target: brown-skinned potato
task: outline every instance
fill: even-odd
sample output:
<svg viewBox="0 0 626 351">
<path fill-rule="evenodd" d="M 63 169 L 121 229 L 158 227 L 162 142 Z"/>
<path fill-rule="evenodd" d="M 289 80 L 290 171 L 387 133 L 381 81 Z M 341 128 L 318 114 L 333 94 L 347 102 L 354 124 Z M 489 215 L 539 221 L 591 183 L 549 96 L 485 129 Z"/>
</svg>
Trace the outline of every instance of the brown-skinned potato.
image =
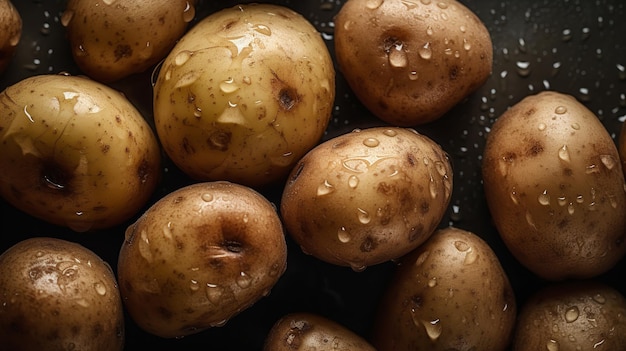
<svg viewBox="0 0 626 351">
<path fill-rule="evenodd" d="M 0 334 L 1 348 L 5 350 L 35 351 L 44 350 L 74 350 L 119 351 L 124 349 L 125 333 L 123 307 L 115 276 L 109 264 L 101 259 L 96 253 L 79 244 L 52 237 L 31 237 L 15 244 L 0 255 Z"/>
<path fill-rule="evenodd" d="M 375 351 L 374 347 L 365 339 L 351 330 L 340 324 L 330 319 L 313 313 L 299 312 L 294 312 L 280 318 L 272 327 L 266 338 L 264 345 L 264 351 L 306 351 L 310 350 L 325 351 Z"/>
<path fill-rule="evenodd" d="M 118 260 L 118 276 L 121 292 L 127 311 L 136 323 L 147 332 L 166 338 L 180 337 L 199 332 L 208 328 L 224 325 L 228 320 L 267 294 L 286 269 L 286 244 L 282 226 L 274 205 L 261 195 L 250 188 L 230 182 L 219 181 L 193 184 L 176 190 L 163 197 L 150 207 L 135 223 L 128 227 Z"/>
<path fill-rule="evenodd" d="M 0 74 L 4 73 L 13 57 L 21 38 L 22 30 L 22 20 L 19 13 L 10 0 L 0 0 Z"/>
<path fill-rule="evenodd" d="M 614 141 L 598 118 L 572 96 L 553 91 L 545 91 L 522 99 L 499 117 L 487 137 L 482 164 L 483 181 L 486 199 L 495 225 L 504 242 L 516 259 L 537 275 L 548 280 L 561 280 L 571 278 L 590 278 L 606 272 L 626 254 L 626 189 L 619 155 Z"/>
<path fill-rule="evenodd" d="M 376 116 L 387 123 L 400 126 L 413 126 L 430 122 L 439 118 L 484 83 L 491 74 L 493 55 L 491 37 L 486 27 L 474 13 L 460 2 L 452 0 L 433 1 L 369 0 L 350 0 L 345 2 L 335 19 L 335 49 L 339 69 L 360 101 Z"/>
</svg>

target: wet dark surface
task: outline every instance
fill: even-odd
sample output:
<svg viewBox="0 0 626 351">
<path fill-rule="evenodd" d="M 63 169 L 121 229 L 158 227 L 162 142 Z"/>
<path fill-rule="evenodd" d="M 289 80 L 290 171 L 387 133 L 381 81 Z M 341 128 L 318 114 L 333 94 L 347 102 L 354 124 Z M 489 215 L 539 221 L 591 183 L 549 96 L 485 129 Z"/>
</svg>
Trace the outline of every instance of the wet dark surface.
<svg viewBox="0 0 626 351">
<path fill-rule="evenodd" d="M 616 1 L 507 1 L 465 0 L 464 4 L 474 11 L 485 23 L 492 36 L 494 51 L 493 74 L 483 86 L 439 120 L 416 129 L 439 143 L 451 155 L 454 168 L 454 187 L 451 204 L 441 226 L 453 225 L 473 232 L 484 238 L 496 252 L 509 276 L 520 304 L 543 283 L 518 264 L 504 247 L 492 225 L 482 192 L 480 173 L 480 160 L 487 133 L 494 120 L 508 107 L 530 94 L 549 89 L 574 95 L 599 117 L 616 140 L 626 115 L 626 42 L 623 38 L 626 28 L 624 2 Z M 143 332 L 128 318 L 126 328 L 127 350 L 151 349 L 156 350 L 259 350 L 270 327 L 282 314 L 300 311 L 315 312 L 330 318 L 366 337 L 371 326 L 376 303 L 388 280 L 393 264 L 388 262 L 356 273 L 349 268 L 331 266 L 306 255 L 288 238 L 289 249 L 288 268 L 270 295 L 232 319 L 224 326 L 180 339 L 165 340 Z M 0 90 L 30 75 L 62 72 L 81 74 L 73 63 L 60 19 L 65 1 L 21 1 L 13 1 L 24 19 L 24 32 L 15 57 L 7 72 L 0 76 Z M 22 213 L 0 200 L 1 220 L 0 251 L 29 236 L 53 236 L 81 243 L 98 254 L 114 268 L 127 224 L 101 232 L 75 233 L 67 229 L 52 226 Z M 338 71 L 336 102 L 332 120 L 324 139 L 359 128 L 385 124 L 372 116 L 355 98 Z M 309 19 L 322 34 L 333 54 L 333 17 L 344 1 L 272 1 L 290 7 Z M 151 71 L 112 84 L 127 95 L 147 119 L 151 119 Z M 152 200 L 192 181 L 166 161 L 163 180 Z M 626 294 L 626 263 L 623 259 L 614 269 L 598 278 Z M 198 4 L 196 21 L 217 9 L 237 5 L 232 1 L 204 1 Z M 259 190 L 278 206 L 281 186 Z"/>
</svg>

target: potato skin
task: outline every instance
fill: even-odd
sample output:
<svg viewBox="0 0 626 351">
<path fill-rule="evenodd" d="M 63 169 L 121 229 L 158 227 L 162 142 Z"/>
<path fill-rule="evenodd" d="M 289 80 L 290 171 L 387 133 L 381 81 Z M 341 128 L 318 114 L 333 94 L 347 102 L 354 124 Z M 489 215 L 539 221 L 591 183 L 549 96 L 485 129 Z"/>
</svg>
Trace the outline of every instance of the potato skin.
<svg viewBox="0 0 626 351">
<path fill-rule="evenodd" d="M 293 169 L 284 188 L 281 200 L 281 214 L 287 231 L 302 248 L 306 252 L 322 260 L 336 265 L 349 266 L 356 270 L 362 270 L 366 267 L 400 257 L 424 242 L 434 231 L 442 219 L 451 198 L 453 176 L 451 163 L 445 151 L 431 139 L 411 129 L 395 127 L 372 127 L 340 135 L 319 145 L 306 154 Z"/>
<path fill-rule="evenodd" d="M 185 34 L 163 63 L 154 90 L 154 116 L 158 134 L 165 151 L 180 169 L 193 178 L 202 181 L 226 180 L 254 187 L 263 186 L 283 180 L 300 157 L 319 142 L 330 120 L 335 94 L 335 74 L 332 60 L 325 43 L 313 25 L 301 15 L 285 7 L 267 4 L 248 4 L 221 10 L 206 17 Z"/>
<path fill-rule="evenodd" d="M 114 274 L 110 266 L 92 251 L 78 244 L 60 239 L 45 237 L 34 237 L 19 242 L 5 251 L 0 257 L 0 326 L 0 339 L 4 350 L 26 351 L 53 350 L 81 350 L 120 351 L 124 349 L 125 329 L 122 303 Z"/>
<path fill-rule="evenodd" d="M 540 277 L 551 280 L 561 280 L 569 278 L 588 278 L 601 274 L 615 265 L 625 255 L 626 209 L 626 197 L 624 177 L 616 145 L 605 128 L 594 114 L 571 96 L 553 91 L 546 91 L 525 98 L 513 106 L 496 120 L 486 142 L 482 166 L 485 195 L 494 223 L 507 247 L 520 262 Z"/>
<path fill-rule="evenodd" d="M 596 350 L 623 350 L 626 343 L 626 323 L 623 318 L 626 314 L 626 299 L 616 290 L 612 287 L 599 282 L 590 280 L 573 281 L 553 283 L 540 289 L 536 292 L 521 306 L 516 328 L 512 351 L 556 350 L 561 351 Z"/>
<path fill-rule="evenodd" d="M 96 0 L 68 0 L 61 22 L 66 28 L 68 39 L 71 45 L 74 61 L 85 74 L 96 80 L 107 83 L 116 81 L 136 73 L 140 73 L 153 66 L 166 56 L 178 40 L 184 33 L 195 14 L 195 0 L 120 0 L 114 1 Z"/>
<path fill-rule="evenodd" d="M 0 96 L 0 195 L 17 208 L 37 218 L 81 232 L 113 227 L 134 216 L 152 195 L 160 176 L 160 150 L 155 134 L 139 112 L 121 93 L 103 84 L 84 77 L 51 74 L 28 77 L 5 89 Z"/>
<path fill-rule="evenodd" d="M 453 0 L 418 2 L 408 2 L 400 0 L 373 1 L 369 0 L 350 0 L 345 2 L 335 18 L 335 50 L 339 69 L 360 101 L 376 116 L 387 123 L 400 126 L 413 126 L 430 122 L 440 117 L 484 83 L 491 74 L 493 57 L 492 41 L 487 28 L 475 14 L 461 3 Z"/>
<path fill-rule="evenodd" d="M 248 307 L 267 294 L 286 269 L 286 243 L 281 222 L 274 206 L 260 194 L 250 188 L 238 184 L 220 181 L 194 184 L 175 190 L 152 205 L 135 223 L 128 227 L 125 241 L 121 248 L 118 261 L 118 276 L 121 292 L 127 311 L 136 323 L 147 332 L 166 338 L 179 337 L 199 332 L 208 328 L 223 325 L 227 320 Z"/>
<path fill-rule="evenodd" d="M 10 0 L 0 0 L 0 74 L 4 73 L 11 61 L 21 38 L 22 30 L 22 20 L 19 13 Z"/>
<path fill-rule="evenodd" d="M 474 233 L 452 227 L 437 231 L 423 244 L 400 260 L 396 271 L 379 304 L 371 342 L 379 351 L 399 350 L 506 350 L 511 339 L 516 317 L 516 300 L 508 278 L 495 254 L 486 242 Z"/>
<path fill-rule="evenodd" d="M 268 334 L 264 344 L 264 351 L 306 351 L 310 350 L 325 351 L 375 351 L 374 347 L 367 342 L 364 338 L 339 323 L 317 314 L 302 312 L 295 312 L 287 315 L 279 319 L 273 326 Z"/>
</svg>

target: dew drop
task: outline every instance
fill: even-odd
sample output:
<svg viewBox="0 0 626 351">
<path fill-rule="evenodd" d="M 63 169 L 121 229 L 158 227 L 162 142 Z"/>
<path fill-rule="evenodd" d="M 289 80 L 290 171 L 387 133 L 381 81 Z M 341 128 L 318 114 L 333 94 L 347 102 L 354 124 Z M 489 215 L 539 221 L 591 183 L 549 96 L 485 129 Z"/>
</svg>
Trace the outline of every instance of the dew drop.
<svg viewBox="0 0 626 351">
<path fill-rule="evenodd" d="M 363 144 L 368 147 L 377 147 L 379 144 L 380 143 L 378 139 L 374 138 L 365 138 L 367 139 L 363 140 Z"/>
<path fill-rule="evenodd" d="M 236 283 L 240 288 L 244 289 L 249 288 L 252 282 L 252 277 L 242 271 L 236 279 Z"/>
<path fill-rule="evenodd" d="M 200 286 L 197 280 L 192 280 L 194 279 L 190 280 L 190 284 L 189 286 L 191 291 L 194 292 L 199 290 Z"/>
<path fill-rule="evenodd" d="M 187 23 L 191 22 L 195 16 L 195 7 L 188 1 L 187 0 L 185 8 L 183 11 L 183 21 Z"/>
<path fill-rule="evenodd" d="M 391 129 L 385 129 L 383 132 L 384 135 L 391 137 L 393 137 L 397 135 L 397 132 L 395 130 Z"/>
<path fill-rule="evenodd" d="M 318 186 L 317 191 L 317 196 L 322 196 L 327 195 L 331 193 L 335 190 L 334 186 L 329 183 L 326 179 L 323 183 Z"/>
<path fill-rule="evenodd" d="M 567 108 L 564 106 L 559 106 L 555 108 L 555 113 L 561 115 L 566 113 L 567 112 Z"/>
<path fill-rule="evenodd" d="M 573 215 L 575 211 L 574 203 L 570 202 L 567 207 L 567 210 L 568 214 Z"/>
<path fill-rule="evenodd" d="M 525 77 L 529 76 L 531 71 L 530 68 L 530 62 L 528 61 L 517 61 L 516 64 L 517 72 L 521 77 Z"/>
<path fill-rule="evenodd" d="M 420 254 L 417 258 L 415 262 L 415 265 L 418 266 L 422 265 L 426 260 L 429 257 L 430 253 L 429 251 L 424 251 L 424 252 Z"/>
<path fill-rule="evenodd" d="M 538 126 L 538 130 L 542 131 L 546 131 L 545 130 L 547 127 L 545 123 L 540 123 Z"/>
<path fill-rule="evenodd" d="M 409 80 L 414 81 L 418 79 L 418 75 L 417 71 L 410 71 L 408 74 L 408 76 Z"/>
<path fill-rule="evenodd" d="M 438 339 L 440 336 L 442 332 L 442 327 L 439 319 L 435 319 L 431 321 L 423 321 L 422 323 L 429 338 L 434 341 Z"/>
<path fill-rule="evenodd" d="M 437 6 L 442 9 L 447 9 L 449 5 L 447 3 L 443 2 L 439 2 L 438 1 Z"/>
<path fill-rule="evenodd" d="M 357 187 L 359 183 L 359 179 L 357 176 L 353 175 L 351 175 L 348 180 L 348 186 L 352 189 L 358 188 Z"/>
<path fill-rule="evenodd" d="M 367 8 L 372 10 L 376 9 L 380 7 L 384 1 L 385 0 L 367 0 L 366 2 L 366 6 Z"/>
<path fill-rule="evenodd" d="M 420 49 L 419 47 L 419 54 L 422 59 L 429 60 L 432 56 L 432 51 L 430 47 L 430 42 L 426 42 Z"/>
<path fill-rule="evenodd" d="M 612 170 L 616 165 L 617 163 L 615 159 L 612 155 L 600 155 L 600 158 L 602 163 L 608 170 Z"/>
<path fill-rule="evenodd" d="M 210 193 L 204 193 L 201 195 L 201 199 L 205 202 L 210 202 L 214 200 L 214 196 Z"/>
<path fill-rule="evenodd" d="M 60 19 L 62 26 L 67 27 L 73 18 L 75 14 L 76 13 L 72 10 L 67 10 L 63 12 Z"/>
<path fill-rule="evenodd" d="M 570 162 L 570 155 L 568 149 L 566 145 L 564 145 L 559 149 L 558 153 L 558 157 L 562 160 L 568 162 Z"/>
<path fill-rule="evenodd" d="M 349 264 L 350 268 L 355 272 L 363 272 L 367 267 L 367 266 L 361 263 L 356 263 L 352 262 L 350 263 Z"/>
<path fill-rule="evenodd" d="M 181 66 L 188 62 L 192 55 L 192 52 L 191 52 L 187 50 L 183 50 L 176 55 L 174 59 L 174 62 L 176 66 Z"/>
<path fill-rule="evenodd" d="M 94 283 L 94 288 L 97 294 L 101 296 L 102 296 L 106 295 L 107 291 L 106 286 L 103 284 L 99 282 L 95 282 L 97 283 Z"/>
<path fill-rule="evenodd" d="M 140 239 L 141 239 L 138 244 L 138 249 L 140 254 L 144 259 L 150 263 L 152 262 L 153 258 L 152 253 L 150 249 L 150 242 L 148 236 L 148 234 L 146 230 L 142 230 L 140 234 Z"/>
<path fill-rule="evenodd" d="M 571 29 L 567 28 L 562 31 L 562 40 L 566 42 L 572 39 L 572 33 Z"/>
<path fill-rule="evenodd" d="M 471 248 L 466 252 L 466 253 L 464 261 L 464 265 L 469 265 L 473 263 L 477 260 L 478 256 L 478 253 Z"/>
<path fill-rule="evenodd" d="M 173 235 L 172 234 L 172 223 L 173 222 L 169 221 L 168 222 L 163 228 L 163 233 L 164 237 L 168 239 L 172 239 Z"/>
<path fill-rule="evenodd" d="M 515 205 L 519 205 L 520 200 L 518 195 L 516 189 L 513 189 L 510 194 L 510 197 L 512 201 Z"/>
<path fill-rule="evenodd" d="M 257 24 L 252 27 L 254 31 L 267 36 L 271 36 L 272 34 L 271 30 L 268 26 L 261 24 Z"/>
<path fill-rule="evenodd" d="M 555 340 L 551 339 L 547 342 L 546 347 L 547 351 L 559 351 L 559 343 Z"/>
<path fill-rule="evenodd" d="M 592 297 L 594 301 L 600 304 L 605 304 L 606 302 L 606 298 L 602 295 L 598 293 L 599 294 L 596 294 Z"/>
<path fill-rule="evenodd" d="M 342 226 L 338 231 L 337 234 L 338 240 L 343 243 L 347 243 L 351 241 L 351 239 L 350 234 L 346 231 L 345 227 Z"/>
<path fill-rule="evenodd" d="M 234 79 L 231 77 L 226 80 L 222 81 L 220 84 L 220 90 L 223 92 L 228 94 L 236 91 L 240 88 L 239 87 L 238 85 L 234 83 Z"/>
<path fill-rule="evenodd" d="M 367 224 L 371 221 L 371 217 L 368 212 L 360 208 L 358 208 L 358 216 L 359 222 L 363 224 Z"/>
<path fill-rule="evenodd" d="M 434 277 L 430 279 L 427 284 L 428 286 L 428 287 L 432 288 L 436 286 L 437 286 L 437 279 L 438 278 Z"/>
<path fill-rule="evenodd" d="M 433 30 L 431 26 L 428 26 L 426 30 L 427 35 L 429 35 L 429 36 L 433 35 Z"/>
<path fill-rule="evenodd" d="M 576 306 L 568 308 L 565 312 L 565 319 L 567 323 L 571 323 L 577 320 L 579 316 L 579 310 L 577 306 Z"/>
<path fill-rule="evenodd" d="M 547 190 L 544 190 L 538 197 L 538 201 L 541 205 L 546 206 L 550 205 L 550 196 L 547 192 Z"/>
<path fill-rule="evenodd" d="M 408 66 L 408 58 L 406 52 L 402 49 L 402 45 L 396 45 L 388 52 L 388 58 L 390 66 L 398 68 L 402 68 Z"/>
<path fill-rule="evenodd" d="M 222 297 L 223 293 L 221 288 L 214 284 L 207 284 L 206 287 L 205 293 L 207 297 L 208 300 L 215 305 L 218 305 Z"/>
<path fill-rule="evenodd" d="M 463 48 L 467 51 L 469 51 L 471 48 L 471 44 L 466 40 L 468 39 L 463 39 Z"/>
</svg>

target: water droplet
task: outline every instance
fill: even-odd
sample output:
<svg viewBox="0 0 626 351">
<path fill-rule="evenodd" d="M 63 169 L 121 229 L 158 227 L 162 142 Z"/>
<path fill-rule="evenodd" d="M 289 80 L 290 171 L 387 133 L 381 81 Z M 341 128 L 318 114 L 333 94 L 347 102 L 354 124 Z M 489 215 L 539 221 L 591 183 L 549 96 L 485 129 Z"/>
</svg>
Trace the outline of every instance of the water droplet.
<svg viewBox="0 0 626 351">
<path fill-rule="evenodd" d="M 531 71 L 530 68 L 530 62 L 528 61 L 517 61 L 516 64 L 517 72 L 521 77 L 525 77 L 529 76 Z"/>
<path fill-rule="evenodd" d="M 223 294 L 223 289 L 215 284 L 211 284 L 207 283 L 205 291 L 207 298 L 212 304 L 217 305 L 219 304 Z"/>
<path fill-rule="evenodd" d="M 355 272 L 363 272 L 367 267 L 367 266 L 361 263 L 349 262 L 351 263 L 348 263 L 351 269 Z"/>
<path fill-rule="evenodd" d="M 389 63 L 392 67 L 401 68 L 408 66 L 408 58 L 406 53 L 403 49 L 402 44 L 397 44 L 392 48 L 391 48 L 388 54 L 388 59 Z"/>
<path fill-rule="evenodd" d="M 363 144 L 368 147 L 377 147 L 379 144 L 379 140 L 375 138 L 365 138 L 367 139 L 363 140 Z"/>
<path fill-rule="evenodd" d="M 152 253 L 150 248 L 150 244 L 147 231 L 146 230 L 142 230 L 140 234 L 140 240 L 138 244 L 138 248 L 140 255 L 150 263 L 152 262 L 153 258 Z"/>
<path fill-rule="evenodd" d="M 103 0 L 103 3 L 107 5 L 111 5 L 113 4 L 118 0 Z"/>
<path fill-rule="evenodd" d="M 174 59 L 174 64 L 177 66 L 181 66 L 188 62 L 192 55 L 192 52 L 191 52 L 187 50 L 183 50 L 176 55 Z"/>
<path fill-rule="evenodd" d="M 426 42 L 420 49 L 419 47 L 419 54 L 422 59 L 429 60 L 432 56 L 432 51 L 430 47 L 430 42 Z"/>
<path fill-rule="evenodd" d="M 559 106 L 555 108 L 555 113 L 561 115 L 566 113 L 567 111 L 567 107 L 563 106 Z"/>
<path fill-rule="evenodd" d="M 555 340 L 552 339 L 547 342 L 546 347 L 548 351 L 559 351 L 559 343 Z"/>
<path fill-rule="evenodd" d="M 437 279 L 438 278 L 434 277 L 430 279 L 427 284 L 428 286 L 428 287 L 432 288 L 436 286 L 437 284 Z"/>
<path fill-rule="evenodd" d="M 550 205 L 550 196 L 547 192 L 547 190 L 544 190 L 538 197 L 538 201 L 541 205 L 546 206 Z"/>
<path fill-rule="evenodd" d="M 201 195 L 201 199 L 205 202 L 210 202 L 214 200 L 214 196 L 210 193 L 204 193 Z"/>
<path fill-rule="evenodd" d="M 345 227 L 342 226 L 338 231 L 337 234 L 338 240 L 343 243 L 347 243 L 351 241 L 351 237 L 350 235 L 345 228 Z"/>
<path fill-rule="evenodd" d="M 317 196 L 322 196 L 327 195 L 331 193 L 335 190 L 334 186 L 329 183 L 326 179 L 323 183 L 318 186 L 317 191 Z"/>
<path fill-rule="evenodd" d="M 559 149 L 558 153 L 558 157 L 562 160 L 568 162 L 570 162 L 570 157 L 568 149 L 566 145 L 564 145 Z"/>
<path fill-rule="evenodd" d="M 538 130 L 543 131 L 547 128 L 546 124 L 544 123 L 540 123 L 538 126 Z"/>
<path fill-rule="evenodd" d="M 576 306 L 568 308 L 565 312 L 565 319 L 567 323 L 571 323 L 577 320 L 579 316 L 579 310 L 577 306 Z"/>
<path fill-rule="evenodd" d="M 391 137 L 393 137 L 397 135 L 397 131 L 396 131 L 392 129 L 385 129 L 383 132 L 384 135 Z"/>
<path fill-rule="evenodd" d="M 192 280 L 194 279 L 190 280 L 190 284 L 189 286 L 191 291 L 194 292 L 199 290 L 200 286 L 197 280 Z"/>
<path fill-rule="evenodd" d="M 67 10 L 63 12 L 60 19 L 62 26 L 67 27 L 73 18 L 75 14 L 76 13 L 72 10 Z"/>
<path fill-rule="evenodd" d="M 567 210 L 568 214 L 573 215 L 575 211 L 574 203 L 570 202 L 567 207 Z"/>
<path fill-rule="evenodd" d="M 418 266 L 422 265 L 428 257 L 429 257 L 430 253 L 429 251 L 425 251 L 419 255 L 415 262 L 415 265 Z"/>
<path fill-rule="evenodd" d="M 424 5 L 430 5 L 432 1 L 433 0 L 420 0 L 420 2 Z"/>
<path fill-rule="evenodd" d="M 443 2 L 439 2 L 438 1 L 437 6 L 442 9 L 447 9 L 449 5 L 447 4 L 449 3 Z"/>
<path fill-rule="evenodd" d="M 163 233 L 164 237 L 168 239 L 172 239 L 172 223 L 173 222 L 169 221 L 168 222 L 163 228 Z"/>
<path fill-rule="evenodd" d="M 359 178 L 357 176 L 353 175 L 351 175 L 348 180 L 348 184 L 350 188 L 354 189 L 358 186 L 359 182 Z"/>
<path fill-rule="evenodd" d="M 187 0 L 185 8 L 183 11 L 183 21 L 187 23 L 191 22 L 195 16 L 196 12 L 195 11 L 195 7 L 188 1 Z"/>
<path fill-rule="evenodd" d="M 428 336 L 432 341 L 437 340 L 440 336 L 442 332 L 442 327 L 439 319 L 433 319 L 435 320 L 427 321 L 423 321 L 422 323 Z"/>
<path fill-rule="evenodd" d="M 94 288 L 97 294 L 103 296 L 107 293 L 107 290 L 105 285 L 99 282 L 95 282 L 97 283 L 94 283 Z"/>
<path fill-rule="evenodd" d="M 86 308 L 90 306 L 89 302 L 85 299 L 84 298 L 80 298 L 75 300 L 76 304 L 82 307 Z"/>
<path fill-rule="evenodd" d="M 528 225 L 533 228 L 536 229 L 536 226 L 533 218 L 531 213 L 528 210 L 525 215 L 525 219 L 526 219 Z"/>
<path fill-rule="evenodd" d="M 468 39 L 463 39 L 463 48 L 467 51 L 469 51 L 471 48 L 471 44 L 466 40 Z"/>
<path fill-rule="evenodd" d="M 45 254 L 41 251 L 37 251 L 35 255 L 35 257 L 39 258 L 43 256 Z"/>
<path fill-rule="evenodd" d="M 366 5 L 367 8 L 372 10 L 376 9 L 380 7 L 384 1 L 385 0 L 367 0 Z"/>
<path fill-rule="evenodd" d="M 594 301 L 600 304 L 605 304 L 606 302 L 606 298 L 602 295 L 598 293 L 599 294 L 596 294 L 592 297 Z"/>
<path fill-rule="evenodd" d="M 571 126 L 572 129 L 576 130 L 580 130 L 580 125 L 577 123 L 572 123 Z"/>
<path fill-rule="evenodd" d="M 236 284 L 241 288 L 244 289 L 250 287 L 250 286 L 252 282 L 252 277 L 242 271 L 239 275 L 236 280 Z"/>
<path fill-rule="evenodd" d="M 254 31 L 267 36 L 271 36 L 272 33 L 270 28 L 268 26 L 261 24 L 257 24 L 252 27 Z"/>
<path fill-rule="evenodd" d="M 516 189 L 513 189 L 510 194 L 510 197 L 512 201 L 515 205 L 519 205 L 520 200 L 518 195 Z"/>
<path fill-rule="evenodd" d="M 409 80 L 414 81 L 418 79 L 418 75 L 417 71 L 410 71 L 408 74 L 408 76 Z"/>
<path fill-rule="evenodd" d="M 358 218 L 360 223 L 364 224 L 368 224 L 371 220 L 371 218 L 368 212 L 360 208 L 358 208 Z"/>
<path fill-rule="evenodd" d="M 572 39 L 572 33 L 571 29 L 567 28 L 562 31 L 562 40 L 566 42 Z"/>
<path fill-rule="evenodd" d="M 240 88 L 239 87 L 238 85 L 234 83 L 234 79 L 230 77 L 220 83 L 220 87 L 221 91 L 228 94 L 236 91 Z"/>
<path fill-rule="evenodd" d="M 433 30 L 431 26 L 428 26 L 426 30 L 427 35 L 429 35 L 429 36 L 433 35 Z"/>
<path fill-rule="evenodd" d="M 602 163 L 608 170 L 612 170 L 616 165 L 617 163 L 615 159 L 612 155 L 600 155 L 600 158 Z"/>
</svg>

